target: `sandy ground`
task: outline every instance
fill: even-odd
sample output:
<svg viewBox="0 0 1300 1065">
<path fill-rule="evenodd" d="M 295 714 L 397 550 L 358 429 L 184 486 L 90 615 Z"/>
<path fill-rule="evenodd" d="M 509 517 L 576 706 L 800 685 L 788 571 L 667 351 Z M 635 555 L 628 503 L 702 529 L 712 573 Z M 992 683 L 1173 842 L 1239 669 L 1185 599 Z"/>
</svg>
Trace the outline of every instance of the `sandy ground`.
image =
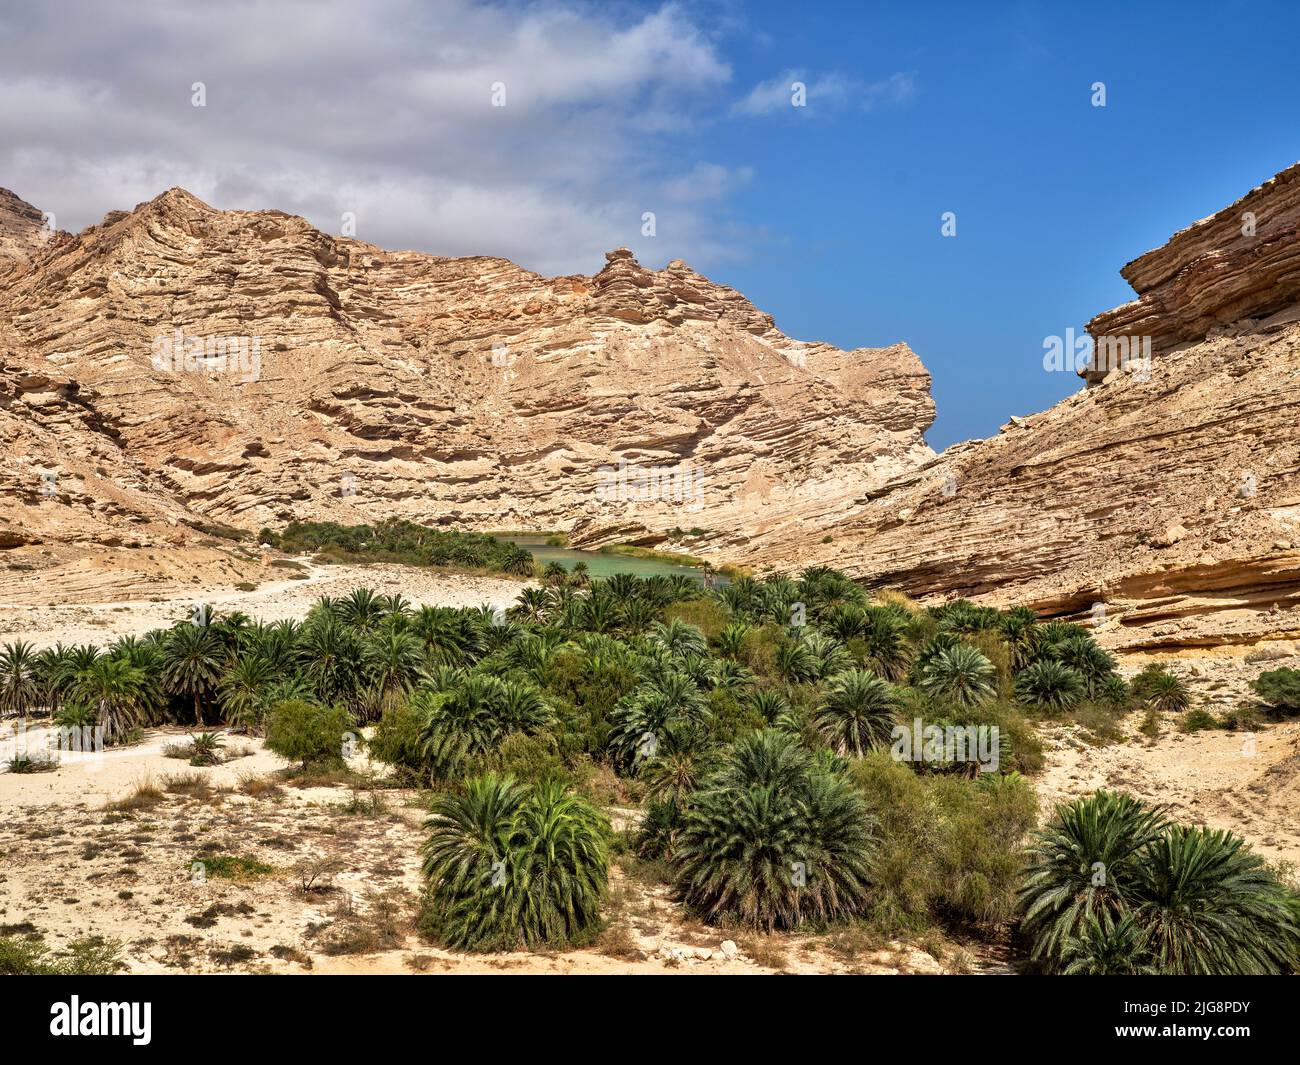
<svg viewBox="0 0 1300 1065">
<path fill-rule="evenodd" d="M 56 951 L 75 938 L 98 934 L 123 942 L 128 972 L 490 973 L 495 972 L 610 973 L 943 972 L 935 958 L 911 945 L 811 936 L 756 937 L 713 929 L 688 919 L 663 885 L 635 880 L 617 866 L 612 870 L 609 926 L 591 949 L 551 954 L 460 955 L 425 944 L 413 929 L 424 813 L 415 794 L 409 790 L 355 791 L 347 787 L 294 787 L 277 781 L 283 762 L 254 739 L 228 735 L 225 765 L 197 768 L 163 754 L 163 747 L 186 738 L 178 731 L 149 733 L 142 744 L 92 760 L 70 760 L 50 774 L 0 774 L 0 805 L 7 813 L 0 831 L 0 934 L 21 935 L 37 930 Z M 206 873 L 223 856 L 255 859 L 263 865 L 236 880 Z M 354 769 L 369 770 L 364 754 L 353 760 Z M 26 737 L 35 747 L 44 734 L 35 729 Z M 156 789 L 142 798 L 141 785 Z"/>
<path fill-rule="evenodd" d="M 101 584 L 90 579 L 82 567 L 61 566 L 49 572 L 0 572 L 0 643 L 20 638 L 40 648 L 59 642 L 106 644 L 120 635 L 139 635 L 189 617 L 196 603 L 212 605 L 218 612 L 238 610 L 266 621 L 303 617 L 320 596 L 341 596 L 362 585 L 386 594 L 400 593 L 414 605 L 474 606 L 511 606 L 525 584 L 519 580 L 386 565 L 318 565 L 304 558 L 270 566 L 254 560 L 228 579 L 191 585 L 176 578 L 145 584 L 135 572 L 124 576 L 100 559 L 94 572 L 110 574 Z"/>
<path fill-rule="evenodd" d="M 1178 727 L 1179 715 L 1163 715 L 1155 742 L 1138 732 L 1142 714 L 1133 714 L 1123 722 L 1124 740 L 1105 746 L 1090 746 L 1076 729 L 1057 727 L 1043 730 L 1048 752 L 1048 768 L 1036 781 L 1045 818 L 1054 804 L 1103 787 L 1123 791 L 1164 806 L 1168 815 L 1177 820 L 1237 832 L 1270 861 L 1291 865 L 1294 877 L 1300 870 L 1300 719 L 1267 722 L 1253 732 L 1214 730 L 1184 733 Z M 1240 648 L 1223 655 L 1187 654 L 1162 657 L 1162 664 L 1187 680 L 1195 705 L 1219 714 L 1249 696 L 1248 683 L 1262 671 L 1279 667 L 1300 668 L 1300 658 L 1291 656 L 1247 662 Z M 1149 660 L 1134 658 L 1123 663 L 1122 670 L 1131 675 Z"/>
</svg>

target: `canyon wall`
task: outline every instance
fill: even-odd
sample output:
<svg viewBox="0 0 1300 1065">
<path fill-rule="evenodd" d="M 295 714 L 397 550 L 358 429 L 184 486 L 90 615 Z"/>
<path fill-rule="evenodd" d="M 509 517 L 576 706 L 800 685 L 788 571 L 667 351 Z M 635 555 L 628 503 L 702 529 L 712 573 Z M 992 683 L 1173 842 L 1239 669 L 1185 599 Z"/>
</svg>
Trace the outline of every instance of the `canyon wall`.
<svg viewBox="0 0 1300 1065">
<path fill-rule="evenodd" d="M 41 213 L 9 192 L 0 201 L 0 429 L 0 543 L 79 540 L 141 544 L 209 522 L 255 530 L 299 518 L 360 522 L 395 516 L 455 528 L 547 530 L 594 524 L 606 529 L 736 531 L 748 539 L 778 520 L 833 521 L 861 493 L 934 457 L 922 438 L 933 417 L 928 373 L 907 345 L 847 351 L 790 339 L 744 297 L 675 261 L 662 270 L 645 269 L 620 248 L 595 275 L 544 278 L 503 259 L 393 252 L 319 231 L 302 219 L 276 211 L 220 211 L 175 188 L 75 235 L 39 233 Z"/>
</svg>

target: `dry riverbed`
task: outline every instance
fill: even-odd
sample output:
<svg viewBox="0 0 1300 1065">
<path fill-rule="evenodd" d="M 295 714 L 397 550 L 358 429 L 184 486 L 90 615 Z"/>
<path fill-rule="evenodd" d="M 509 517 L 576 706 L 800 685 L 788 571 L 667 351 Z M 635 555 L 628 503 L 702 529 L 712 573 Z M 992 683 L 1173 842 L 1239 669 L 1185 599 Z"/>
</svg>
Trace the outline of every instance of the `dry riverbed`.
<svg viewBox="0 0 1300 1065">
<path fill-rule="evenodd" d="M 685 915 L 665 885 L 616 864 L 612 872 L 608 927 L 589 949 L 562 952 L 467 955 L 442 950 L 422 940 L 414 928 L 424 813 L 418 795 L 407 789 L 361 789 L 335 784 L 300 787 L 279 778 L 282 762 L 255 739 L 227 737 L 227 763 L 201 769 L 163 755 L 165 744 L 184 739 L 184 733 L 152 732 L 137 746 L 38 775 L 0 773 L 0 935 L 40 932 L 55 950 L 82 936 L 99 935 L 122 942 L 128 972 L 240 972 L 385 973 L 492 972 L 616 973 L 943 972 L 945 966 L 917 946 L 852 936 L 758 936 L 706 927 Z M 936 940 L 929 949 L 962 966 L 960 949 Z M 352 767 L 364 773 L 371 769 L 361 754 Z"/>
</svg>

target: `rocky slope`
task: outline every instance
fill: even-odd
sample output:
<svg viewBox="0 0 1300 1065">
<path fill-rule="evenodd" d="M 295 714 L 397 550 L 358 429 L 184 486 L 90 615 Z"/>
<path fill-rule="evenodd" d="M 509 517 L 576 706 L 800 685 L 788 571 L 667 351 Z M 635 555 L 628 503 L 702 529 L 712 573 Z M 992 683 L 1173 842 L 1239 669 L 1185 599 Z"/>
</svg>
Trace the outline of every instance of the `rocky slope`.
<svg viewBox="0 0 1300 1065">
<path fill-rule="evenodd" d="M 1100 638 L 1116 647 L 1167 649 L 1280 639 L 1300 634 L 1300 250 L 1300 163 L 1223 211 L 1191 227 L 1124 268 L 1140 299 L 1092 320 L 1094 336 L 1150 336 L 1155 357 L 1146 372 L 1139 363 L 1095 377 L 1096 385 L 1035 416 L 1011 421 L 996 438 L 960 445 L 871 493 L 834 530 L 831 545 L 791 528 L 759 547 L 754 560 L 782 570 L 817 562 L 838 565 L 872 585 L 889 585 L 918 596 L 965 596 L 992 602 L 1024 601 L 1049 614 L 1101 619 Z M 1256 214 L 1255 233 L 1243 236 L 1241 214 Z"/>
<path fill-rule="evenodd" d="M 830 521 L 861 493 L 933 457 L 921 436 L 934 417 L 927 372 L 907 346 L 850 351 L 791 340 L 745 298 L 676 262 L 652 272 L 618 249 L 596 275 L 543 278 L 500 258 L 445 258 L 382 249 L 317 231 L 303 219 L 275 211 L 222 212 L 175 188 L 75 236 L 32 236 L 41 214 L 7 193 L 0 203 L 0 249 L 11 265 L 0 277 L 0 542 L 95 539 L 144 542 L 206 520 L 255 529 L 299 517 L 362 521 L 390 515 L 462 527 L 556 529 L 583 523 L 614 529 L 723 528 L 757 536 L 772 518 Z"/>
</svg>

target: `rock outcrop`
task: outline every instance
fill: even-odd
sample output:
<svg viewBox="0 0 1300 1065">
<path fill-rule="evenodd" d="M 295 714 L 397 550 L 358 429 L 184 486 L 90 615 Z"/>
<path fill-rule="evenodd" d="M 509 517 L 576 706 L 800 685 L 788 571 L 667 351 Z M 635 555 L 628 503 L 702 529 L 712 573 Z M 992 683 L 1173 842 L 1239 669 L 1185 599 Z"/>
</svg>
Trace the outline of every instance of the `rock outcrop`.
<svg viewBox="0 0 1300 1065">
<path fill-rule="evenodd" d="M 1046 614 L 1100 622 L 1099 637 L 1117 647 L 1156 649 L 1233 644 L 1300 634 L 1300 235 L 1300 170 L 1298 165 L 1124 268 L 1141 298 L 1091 322 L 1094 335 L 1152 335 L 1154 360 L 1115 371 L 1045 412 L 1010 422 L 996 438 L 959 445 L 868 494 L 846 518 L 823 530 L 785 529 L 754 548 L 750 559 L 779 570 L 819 563 L 837 565 L 874 586 L 888 585 L 920 597 L 969 597 L 993 603 L 1026 602 Z M 1241 215 L 1248 210 L 1257 218 L 1254 236 L 1243 236 Z"/>
<path fill-rule="evenodd" d="M 1300 163 L 1296 163 L 1229 206 L 1175 234 L 1166 244 L 1131 261 L 1120 272 L 1138 294 L 1138 299 L 1093 318 L 1087 328 L 1094 338 L 1150 338 L 1153 355 L 1158 356 L 1183 344 L 1196 341 L 1251 318 L 1264 330 L 1296 321 L 1295 304 L 1300 294 Z M 1085 371 L 1085 376 L 1093 383 L 1113 367 Z"/>
<path fill-rule="evenodd" d="M 0 277 L 24 264 L 47 247 L 52 235 L 45 226 L 45 217 L 39 209 L 24 201 L 8 189 L 0 188 Z"/>
<path fill-rule="evenodd" d="M 747 539 L 780 520 L 832 521 L 862 493 L 934 457 L 922 438 L 934 415 L 927 372 L 906 345 L 849 351 L 790 339 L 744 297 L 677 262 L 651 271 L 618 249 L 596 275 L 544 278 L 501 258 L 446 258 L 384 249 L 318 231 L 301 218 L 275 211 L 219 211 L 177 188 L 73 236 L 33 237 L 34 208 L 6 199 L 3 247 L 14 265 L 0 280 L 0 437 L 6 463 L 0 478 L 0 540 L 140 538 L 210 520 L 251 530 L 297 518 L 367 521 L 392 516 L 457 527 L 526 529 L 619 528 L 640 539 L 660 539 L 668 528 L 727 530 Z"/>
</svg>

